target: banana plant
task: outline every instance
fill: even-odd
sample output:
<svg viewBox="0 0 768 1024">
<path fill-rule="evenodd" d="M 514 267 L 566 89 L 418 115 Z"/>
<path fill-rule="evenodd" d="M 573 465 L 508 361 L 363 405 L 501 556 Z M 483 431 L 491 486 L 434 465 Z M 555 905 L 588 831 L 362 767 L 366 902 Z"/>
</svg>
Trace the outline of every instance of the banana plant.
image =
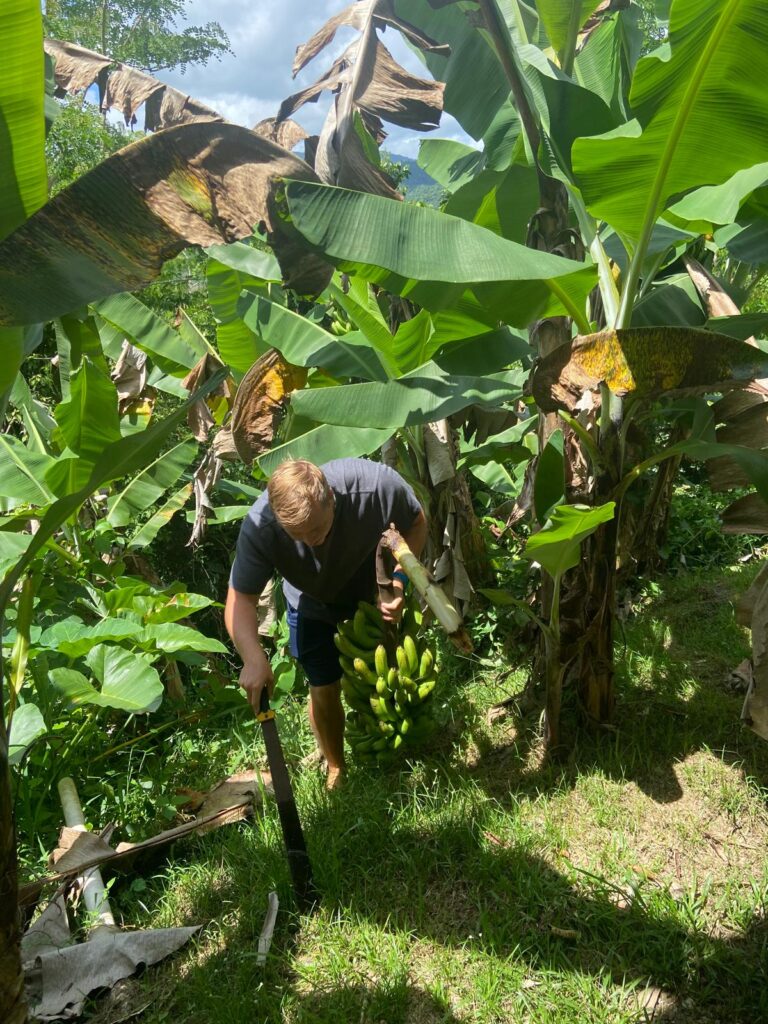
<svg viewBox="0 0 768 1024">
<path fill-rule="evenodd" d="M 710 328 L 703 308 L 672 281 L 677 260 L 705 236 L 728 225 L 767 179 L 760 140 L 768 125 L 768 103 L 756 75 L 745 76 L 743 68 L 766 68 L 763 38 L 767 17 L 759 2 L 672 0 L 667 40 L 659 51 L 643 56 L 637 5 L 608 8 L 543 0 L 533 9 L 484 0 L 437 4 L 418 0 L 408 4 L 408 21 L 452 52 L 423 51 L 432 74 L 445 83 L 444 106 L 483 147 L 475 152 L 440 139 L 423 144 L 421 161 L 452 194 L 442 212 L 307 182 L 287 182 L 282 217 L 341 272 L 408 299 L 433 315 L 463 312 L 493 328 L 500 323 L 530 330 L 531 344 L 540 361 L 529 384 L 541 408 L 540 451 L 556 430 L 563 430 L 566 502 L 600 506 L 622 498 L 643 467 L 657 464 L 660 452 L 632 453 L 632 423 L 674 394 L 737 389 L 764 372 L 760 354 L 734 349 L 724 334 L 686 335 L 691 323 Z M 612 623 L 619 518 L 602 526 L 584 542 L 580 563 L 563 578 L 564 602 L 581 609 L 568 626 L 583 639 L 582 654 L 569 667 L 590 717 L 603 721 L 613 710 Z M 360 426 L 365 398 L 376 399 L 378 383 L 350 387 L 360 398 L 351 413 L 320 391 L 296 395 L 296 410 L 313 418 Z M 682 328 L 655 340 L 633 332 L 642 326 Z M 585 354 L 584 374 L 548 375 L 544 368 L 571 367 Z M 700 359 L 708 344 L 718 366 Z M 701 141 L 716 137 L 727 141 L 712 148 Z M 629 376 L 611 372 L 614 358 Z M 752 459 L 751 471 L 760 477 L 763 467 Z"/>
</svg>

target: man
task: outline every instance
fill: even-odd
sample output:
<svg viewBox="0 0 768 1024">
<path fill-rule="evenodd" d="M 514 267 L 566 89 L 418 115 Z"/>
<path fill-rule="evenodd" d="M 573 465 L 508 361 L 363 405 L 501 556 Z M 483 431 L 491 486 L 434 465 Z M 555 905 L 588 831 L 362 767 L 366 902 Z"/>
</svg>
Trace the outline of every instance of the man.
<svg viewBox="0 0 768 1024">
<path fill-rule="evenodd" d="M 333 790 L 341 781 L 344 769 L 344 714 L 340 693 L 340 667 L 333 637 L 338 622 L 353 615 L 360 599 L 371 600 L 375 594 L 375 552 L 382 532 L 393 522 L 417 557 L 423 549 L 427 538 L 427 519 L 410 486 L 391 468 L 365 459 L 339 459 L 320 467 L 298 459 L 281 464 L 268 482 L 267 492 L 258 498 L 241 526 L 225 609 L 225 625 L 243 661 L 240 683 L 256 711 L 264 685 L 271 691 L 275 679 L 258 637 L 258 598 L 275 571 L 282 576 L 290 630 L 290 650 L 306 673 L 310 688 L 309 715 L 311 727 L 328 766 L 327 787 Z M 382 605 L 383 618 L 397 623 L 402 613 L 405 576 L 396 566 L 393 581 L 394 601 Z"/>
</svg>

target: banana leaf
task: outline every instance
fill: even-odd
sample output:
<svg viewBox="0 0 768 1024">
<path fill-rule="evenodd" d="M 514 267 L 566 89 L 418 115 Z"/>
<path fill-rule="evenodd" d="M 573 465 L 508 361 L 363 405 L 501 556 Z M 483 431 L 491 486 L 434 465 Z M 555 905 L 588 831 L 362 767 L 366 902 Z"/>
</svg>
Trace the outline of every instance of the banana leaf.
<svg viewBox="0 0 768 1024">
<path fill-rule="evenodd" d="M 677 0 L 672 7 L 668 43 L 639 61 L 634 75 L 630 97 L 634 120 L 601 137 L 576 140 L 572 153 L 574 171 L 589 212 L 635 240 L 645 234 L 672 197 L 703 185 L 719 185 L 738 171 L 764 161 L 768 119 L 768 98 L 764 86 L 768 71 L 764 5 L 762 0 Z"/>
<path fill-rule="evenodd" d="M 596 281 L 596 269 L 508 241 L 485 229 L 441 212 L 331 187 L 292 181 L 286 183 L 285 195 L 291 221 L 315 251 L 323 253 L 345 271 L 353 272 L 389 291 L 402 295 L 433 311 L 457 305 L 468 291 L 476 317 L 495 327 L 500 319 L 514 326 L 525 326 L 538 316 L 568 314 L 583 324 L 586 297 Z"/>
</svg>

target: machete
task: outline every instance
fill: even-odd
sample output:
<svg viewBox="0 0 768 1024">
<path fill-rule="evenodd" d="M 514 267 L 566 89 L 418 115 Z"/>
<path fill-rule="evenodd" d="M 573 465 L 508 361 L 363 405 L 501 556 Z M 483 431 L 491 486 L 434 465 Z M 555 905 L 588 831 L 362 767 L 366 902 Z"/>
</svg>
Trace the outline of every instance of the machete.
<svg viewBox="0 0 768 1024">
<path fill-rule="evenodd" d="M 261 723 L 274 792 L 279 814 L 297 906 L 301 913 L 311 910 L 317 902 L 318 896 L 313 880 L 311 866 L 286 764 L 277 730 L 274 711 L 270 708 L 269 697 L 265 686 L 261 694 L 259 710 L 256 715 L 257 720 Z"/>
</svg>

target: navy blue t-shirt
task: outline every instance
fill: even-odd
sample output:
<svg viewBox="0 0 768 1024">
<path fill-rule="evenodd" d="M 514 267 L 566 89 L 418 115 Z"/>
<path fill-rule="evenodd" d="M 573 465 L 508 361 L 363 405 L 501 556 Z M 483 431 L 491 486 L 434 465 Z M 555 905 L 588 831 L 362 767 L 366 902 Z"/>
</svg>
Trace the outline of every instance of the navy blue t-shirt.
<svg viewBox="0 0 768 1024">
<path fill-rule="evenodd" d="M 260 594 L 276 571 L 283 579 L 283 589 L 288 603 L 307 617 L 333 623 L 352 614 L 359 600 L 370 600 L 375 593 L 375 551 L 382 533 L 392 522 L 400 532 L 410 529 L 421 509 L 412 488 L 390 467 L 364 459 L 347 458 L 326 463 L 321 468 L 335 496 L 334 520 L 329 535 L 321 546 L 313 548 L 292 539 L 280 525 L 270 508 L 266 491 L 253 504 L 241 527 L 230 579 L 233 590 L 248 594 Z"/>
</svg>

